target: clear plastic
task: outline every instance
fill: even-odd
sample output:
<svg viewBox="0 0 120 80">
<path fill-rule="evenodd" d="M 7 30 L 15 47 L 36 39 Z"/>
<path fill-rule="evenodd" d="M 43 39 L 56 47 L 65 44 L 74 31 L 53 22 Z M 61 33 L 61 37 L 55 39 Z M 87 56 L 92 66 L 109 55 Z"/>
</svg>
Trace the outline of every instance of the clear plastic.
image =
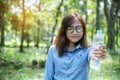
<svg viewBox="0 0 120 80">
<path fill-rule="evenodd" d="M 93 50 L 100 47 L 100 46 L 104 44 L 104 36 L 102 32 L 102 30 L 97 30 L 97 32 L 93 38 L 93 42 L 92 49 Z M 94 55 L 94 53 L 93 55 L 91 51 L 91 53 L 90 66 L 90 68 L 95 69 L 99 69 L 101 64 L 101 59 L 100 58 L 96 58 Z"/>
</svg>

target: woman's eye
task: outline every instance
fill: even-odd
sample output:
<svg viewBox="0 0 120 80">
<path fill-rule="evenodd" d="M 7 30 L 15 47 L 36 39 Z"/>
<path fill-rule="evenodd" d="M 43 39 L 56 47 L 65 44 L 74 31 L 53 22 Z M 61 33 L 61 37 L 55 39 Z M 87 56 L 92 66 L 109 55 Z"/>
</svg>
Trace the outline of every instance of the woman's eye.
<svg viewBox="0 0 120 80">
<path fill-rule="evenodd" d="M 82 27 L 79 26 L 75 29 L 77 29 L 77 32 L 81 32 L 82 31 Z"/>
<path fill-rule="evenodd" d="M 73 32 L 73 28 L 72 27 L 68 27 L 67 30 L 68 33 L 72 33 Z"/>
</svg>

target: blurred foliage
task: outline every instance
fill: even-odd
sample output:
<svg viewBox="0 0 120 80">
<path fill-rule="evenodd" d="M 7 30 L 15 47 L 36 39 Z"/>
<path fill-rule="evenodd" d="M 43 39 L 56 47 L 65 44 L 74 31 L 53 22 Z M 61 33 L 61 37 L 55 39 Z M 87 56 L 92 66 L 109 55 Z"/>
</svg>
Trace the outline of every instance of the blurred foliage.
<svg viewBox="0 0 120 80">
<path fill-rule="evenodd" d="M 110 54 L 107 54 L 106 59 L 102 61 L 101 68 L 100 70 L 95 70 L 91 69 L 90 72 L 90 76 L 89 74 L 90 80 L 119 80 L 120 78 L 119 74 L 120 76 L 120 56 L 119 58 L 120 54 L 119 53 L 118 54 L 119 50 L 113 51 L 108 50 L 108 53 Z"/>
<path fill-rule="evenodd" d="M 18 69 L 22 68 L 26 66 L 29 66 L 27 67 L 31 66 L 31 67 L 35 65 L 32 65 L 32 63 L 35 59 L 36 61 L 41 69 L 42 67 L 43 69 L 45 62 L 42 61 L 45 61 L 46 57 L 46 51 L 43 47 L 42 49 L 32 48 L 26 49 L 24 53 L 19 52 L 19 50 L 16 46 L 16 49 L 15 47 L 11 48 L 5 47 L 1 50 L 2 53 L 0 55 L 0 67 L 2 68 L 6 67 L 7 68 Z M 32 53 L 31 51 L 32 49 Z"/>
<path fill-rule="evenodd" d="M 61 22 L 64 16 L 68 13 L 78 11 L 76 12 L 80 12 L 80 13 L 84 18 L 85 19 L 87 18 L 86 24 L 87 26 L 87 36 L 90 43 L 92 40 L 93 35 L 95 34 L 96 24 L 96 1 L 94 0 L 63 0 L 63 4 L 60 8 L 60 14 L 57 18 L 56 16 L 57 10 L 58 12 L 57 8 L 59 5 L 61 1 L 62 0 L 49 0 L 51 1 L 45 0 L 25 0 L 25 27 L 24 32 L 25 30 L 24 39 L 24 43 L 31 44 L 29 43 L 33 43 L 35 44 L 31 46 L 34 46 L 36 44 L 38 31 L 39 31 L 39 45 L 44 43 L 45 44 L 48 46 L 52 45 L 51 44 L 50 42 L 51 40 L 51 36 L 55 37 L 57 33 L 60 26 L 61 26 Z M 22 4 L 22 0 L 17 0 L 11 1 L 13 0 L 6 1 L 8 0 L 2 0 L 0 3 L 3 4 L 0 8 L 1 11 L 3 11 L 5 12 L 0 14 L 5 16 L 4 17 L 5 21 L 3 22 L 5 26 L 5 44 L 7 47 L 7 41 L 14 41 L 14 46 L 18 46 L 20 45 L 21 37 L 21 26 L 23 26 L 23 19 Z M 100 29 L 102 29 L 105 35 L 105 42 L 107 45 L 108 40 L 107 27 L 107 22 L 104 13 L 104 2 L 102 1 L 100 1 L 100 8 L 99 6 L 100 12 Z M 55 32 L 52 32 L 55 22 L 56 19 L 58 19 L 58 24 L 56 25 Z M 111 3 L 110 0 L 109 3 Z M 1 21 L 3 21 L 2 18 Z M 0 26 L 0 27 L 4 27 L 2 26 Z M 119 43 L 118 46 L 120 45 Z M 2 36 L 2 33 L 1 34 Z M 18 43 L 20 44 L 17 44 Z"/>
<path fill-rule="evenodd" d="M 50 45 L 50 40 L 52 35 L 56 36 L 58 30 L 61 24 L 61 21 L 64 16 L 65 15 L 70 12 L 75 12 L 75 11 L 79 12 L 83 15 L 84 19 L 86 16 L 85 14 L 87 10 L 88 18 L 87 27 L 88 34 L 88 38 L 92 38 L 92 35 L 96 32 L 91 30 L 95 30 L 96 13 L 95 8 L 96 8 L 96 4 L 94 0 L 89 1 L 88 0 L 85 8 L 85 0 L 81 1 L 77 0 L 64 0 L 64 2 L 60 9 L 61 14 L 60 15 L 58 18 L 57 16 L 58 22 L 57 26 L 56 24 L 56 29 L 54 33 L 52 33 L 52 29 L 55 23 L 57 8 L 58 7 L 61 0 L 54 0 L 50 1 L 46 0 L 42 1 L 43 0 L 33 0 L 35 1 L 29 0 L 25 0 L 25 30 L 24 30 L 27 35 L 23 38 L 25 39 L 24 42 L 28 40 L 30 41 L 28 42 L 35 42 L 36 38 L 37 30 L 40 29 L 39 35 L 40 39 L 39 41 L 40 43 L 44 43 L 48 45 Z M 14 37 L 15 43 L 16 43 L 20 42 L 21 34 L 21 28 L 23 19 L 22 6 L 19 4 L 22 4 L 22 0 L 17 0 L 13 1 L 11 0 L 6 3 L 7 4 L 9 5 L 9 8 L 6 13 L 6 17 L 7 22 L 5 27 L 7 31 L 5 35 L 5 43 L 7 39 L 9 41 L 11 41 Z M 100 15 L 102 19 L 101 20 L 101 25 L 102 23 L 101 29 L 106 32 L 106 28 L 105 17 L 102 15 L 104 14 L 103 10 L 103 6 L 101 6 L 101 11 Z M 16 44 L 16 46 L 19 46 L 19 44 Z M 38 22 L 39 19 L 39 24 Z M 9 36 L 9 40 L 8 38 Z M 5 45 L 7 45 L 6 43 Z M 91 5 L 92 4 L 94 5 Z"/>
<path fill-rule="evenodd" d="M 46 52 L 46 48 L 38 48 L 40 49 L 32 47 L 30 48 L 25 48 L 25 52 L 24 53 L 20 53 L 18 48 L 16 47 L 15 49 L 14 47 L 12 48 L 4 47 L 1 51 L 2 53 L 0 55 L 0 79 L 3 80 L 22 80 L 20 79 L 25 80 L 43 80 L 44 75 L 44 71 L 46 56 L 47 56 Z M 120 60 L 119 56 L 118 56 L 120 54 L 118 54 L 119 50 L 117 52 L 117 50 L 113 52 L 109 51 L 107 52 L 110 54 L 107 54 L 106 59 L 102 61 L 101 69 L 97 71 L 97 70 L 90 69 L 90 73 L 89 77 L 90 79 L 88 80 L 119 80 L 120 78 L 120 64 L 119 60 Z M 118 55 L 116 55 L 112 53 L 117 53 Z"/>
<path fill-rule="evenodd" d="M 92 43 L 92 38 L 95 33 L 96 19 L 96 1 L 94 0 L 64 0 L 63 4 L 60 9 L 60 15 L 56 18 L 57 8 L 62 0 L 25 0 L 25 24 L 24 45 L 24 49 L 25 49 L 23 53 L 19 52 L 19 50 L 18 46 L 20 45 L 21 37 L 21 26 L 23 26 L 23 21 L 22 4 L 22 0 L 0 0 L 0 28 L 4 27 L 5 29 L 5 45 L 4 47 L 0 47 L 0 80 L 43 80 L 44 74 L 45 61 L 47 56 L 47 51 L 50 45 L 51 36 L 53 35 L 55 39 L 55 37 L 61 25 L 61 22 L 64 16 L 68 13 L 78 11 L 76 12 L 80 12 L 81 16 L 82 14 L 85 20 L 88 15 L 88 17 L 86 22 L 87 28 L 87 33 L 88 41 Z M 99 71 L 90 70 L 90 80 L 119 80 L 120 78 L 120 51 L 119 47 L 120 47 L 119 39 L 120 41 L 120 36 L 118 35 L 118 42 L 117 40 L 118 45 L 115 50 L 108 50 L 108 54 L 107 57 L 102 64 L 101 70 Z M 104 13 L 104 5 L 103 0 L 101 0 L 100 3 L 100 29 L 102 29 L 105 35 L 105 43 L 106 45 L 108 41 L 107 30 L 107 25 Z M 36 43 L 37 39 L 37 31 L 39 31 L 39 48 L 34 47 Z M 56 19 L 58 20 L 58 24 L 56 25 L 56 29 L 54 33 L 52 33 L 52 30 Z M 119 30 L 119 26 L 116 22 L 116 26 L 118 27 L 118 33 L 119 35 L 120 28 Z M 111 3 L 111 0 L 109 0 L 109 3 Z M 1 36 L 3 34 L 1 33 L 0 33 Z M 119 24 L 119 19 L 118 22 Z"/>
<path fill-rule="evenodd" d="M 24 53 L 19 52 L 19 48 L 15 47 L 9 48 L 11 47 L 7 48 L 9 47 L 5 47 L 1 50 L 0 51 L 1 51 L 0 56 L 0 79 L 3 80 L 9 80 L 7 79 L 14 80 L 27 80 L 25 79 L 30 80 L 32 80 L 36 78 L 38 79 L 43 78 L 43 72 L 45 71 L 43 71 L 45 66 L 46 54 L 47 56 L 46 52 L 46 48 L 42 48 L 40 49 L 32 47 L 30 48 L 26 48 Z M 33 62 L 35 61 L 36 63 Z"/>
</svg>

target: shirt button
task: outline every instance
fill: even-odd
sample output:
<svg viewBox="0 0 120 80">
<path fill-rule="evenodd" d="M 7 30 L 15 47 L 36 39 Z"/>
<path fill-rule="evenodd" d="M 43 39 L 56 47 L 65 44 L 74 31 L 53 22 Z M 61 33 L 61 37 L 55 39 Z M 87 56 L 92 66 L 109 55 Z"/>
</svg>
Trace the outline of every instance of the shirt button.
<svg viewBox="0 0 120 80">
<path fill-rule="evenodd" d="M 79 55 L 82 56 L 82 54 Z"/>
<path fill-rule="evenodd" d="M 69 78 L 69 75 L 67 75 L 67 78 Z"/>
<path fill-rule="evenodd" d="M 72 59 L 69 58 L 68 60 L 70 61 Z"/>
<path fill-rule="evenodd" d="M 69 65 L 68 68 L 69 69 L 70 69 Z"/>
</svg>

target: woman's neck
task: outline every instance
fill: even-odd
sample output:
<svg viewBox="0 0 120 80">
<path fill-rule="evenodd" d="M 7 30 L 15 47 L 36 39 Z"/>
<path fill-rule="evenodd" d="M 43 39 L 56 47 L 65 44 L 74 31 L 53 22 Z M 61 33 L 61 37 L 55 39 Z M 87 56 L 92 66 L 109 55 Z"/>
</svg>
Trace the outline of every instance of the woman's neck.
<svg viewBox="0 0 120 80">
<path fill-rule="evenodd" d="M 72 43 L 69 43 L 68 49 L 71 50 L 73 50 L 75 48 L 76 44 Z"/>
</svg>

